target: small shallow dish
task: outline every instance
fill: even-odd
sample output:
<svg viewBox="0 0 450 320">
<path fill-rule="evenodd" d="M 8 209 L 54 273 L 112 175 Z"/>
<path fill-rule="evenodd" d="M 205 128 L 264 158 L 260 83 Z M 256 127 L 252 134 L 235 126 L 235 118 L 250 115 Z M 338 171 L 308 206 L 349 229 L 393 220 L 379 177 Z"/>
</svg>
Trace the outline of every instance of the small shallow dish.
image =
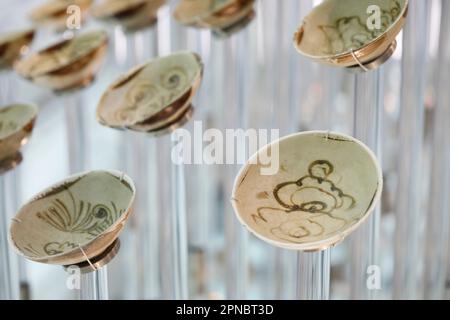
<svg viewBox="0 0 450 320">
<path fill-rule="evenodd" d="M 43 4 L 33 9 L 30 13 L 30 18 L 35 25 L 41 27 L 46 27 L 52 30 L 59 32 L 65 30 L 67 27 L 67 20 L 69 16 L 68 11 L 69 6 L 76 5 L 80 9 L 81 13 L 81 19 L 83 23 L 86 18 L 87 12 L 91 6 L 94 0 L 49 0 Z"/>
<path fill-rule="evenodd" d="M 177 6 L 173 14 L 175 19 L 179 22 L 183 24 L 201 28 L 208 28 L 214 30 L 219 34 L 223 33 L 230 34 L 232 30 L 234 32 L 241 29 L 235 26 L 246 26 L 254 17 L 254 0 L 182 0 Z"/>
<path fill-rule="evenodd" d="M 40 193 L 22 207 L 12 221 L 10 228 L 10 242 L 19 254 L 30 260 L 47 264 L 68 265 L 79 264 L 102 255 L 116 240 L 123 229 L 132 209 L 136 193 L 133 181 L 127 176 L 120 172 L 114 171 L 92 171 L 72 176 L 54 185 Z"/>
<path fill-rule="evenodd" d="M 239 220 L 248 230 L 261 239 L 275 246 L 288 249 L 307 251 L 320 251 L 338 244 L 367 218 L 380 198 L 383 183 L 381 169 L 373 153 L 361 142 L 349 136 L 335 133 L 313 131 L 294 134 L 283 138 L 259 150 L 240 171 L 235 181 L 232 197 L 232 203 Z M 274 158 L 279 154 L 279 161 L 272 175 L 263 175 L 261 158 L 271 152 Z"/>
<path fill-rule="evenodd" d="M 19 59 L 22 54 L 27 50 L 30 44 L 34 38 L 35 32 L 34 28 L 22 31 L 9 33 L 0 36 L 0 70 L 4 69 L 11 68 L 14 62 Z"/>
<path fill-rule="evenodd" d="M 77 36 L 69 40 L 65 40 L 47 48 L 37 53 L 31 55 L 16 63 L 15 68 L 18 73 L 29 80 L 37 84 L 51 89 L 57 91 L 65 91 L 84 87 L 90 84 L 94 79 L 101 66 L 107 52 L 108 38 L 105 31 L 92 31 Z"/>
<path fill-rule="evenodd" d="M 117 23 L 122 26 L 125 30 L 130 32 L 140 30 L 155 24 L 157 20 L 157 15 L 158 9 L 166 3 L 166 0 L 130 0 L 126 1 L 122 0 L 103 0 L 102 2 L 94 6 L 91 11 L 93 16 L 98 19 L 113 23 Z"/>
<path fill-rule="evenodd" d="M 21 160 L 20 148 L 24 145 L 31 134 L 37 116 L 38 110 L 36 106 L 28 104 L 15 104 L 0 108 L 0 173 L 3 173 L 15 167 Z"/>
<path fill-rule="evenodd" d="M 119 129 L 126 129 L 157 134 L 183 124 L 192 113 L 192 100 L 200 85 L 203 72 L 203 65 L 200 58 L 197 54 L 189 52 L 181 52 L 158 58 L 134 68 L 112 84 L 102 96 L 97 108 L 97 120 L 103 125 Z"/>
<path fill-rule="evenodd" d="M 408 10 L 408 0 L 326 0 L 314 8 L 304 19 L 302 24 L 294 36 L 294 45 L 299 53 L 327 65 L 342 67 L 352 67 L 369 64 L 381 57 L 384 63 L 387 59 L 386 55 L 392 55 L 396 37 L 404 25 Z M 380 15 L 380 29 L 373 25 L 373 11 L 368 11 L 369 6 L 378 6 Z"/>
</svg>

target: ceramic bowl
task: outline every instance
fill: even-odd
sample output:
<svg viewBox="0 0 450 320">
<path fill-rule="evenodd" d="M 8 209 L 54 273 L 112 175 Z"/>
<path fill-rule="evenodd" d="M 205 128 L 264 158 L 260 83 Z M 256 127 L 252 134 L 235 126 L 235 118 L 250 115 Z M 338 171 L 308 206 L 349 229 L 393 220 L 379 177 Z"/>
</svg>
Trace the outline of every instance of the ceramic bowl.
<svg viewBox="0 0 450 320">
<path fill-rule="evenodd" d="M 102 31 L 92 31 L 77 36 L 69 40 L 65 40 L 30 56 L 16 63 L 15 68 L 18 73 L 24 77 L 37 84 L 51 89 L 57 91 L 63 91 L 87 86 L 92 82 L 100 68 L 105 57 L 107 50 L 108 40 L 106 32 Z"/>
<path fill-rule="evenodd" d="M 26 104 L 15 104 L 0 108 L 0 174 L 11 169 L 16 165 L 16 162 L 21 160 L 20 151 L 21 146 L 25 144 L 32 131 L 38 111 L 37 106 Z"/>
<path fill-rule="evenodd" d="M 294 45 L 300 53 L 321 63 L 334 66 L 345 67 L 350 67 L 358 65 L 357 58 L 362 65 L 372 62 L 389 51 L 396 37 L 401 30 L 405 22 L 408 6 L 408 0 L 326 0 L 315 8 L 306 17 L 294 37 Z M 368 6 L 375 5 L 380 9 L 380 29 L 373 25 L 373 11 L 368 11 Z M 355 56 L 353 58 L 352 50 Z"/>
<path fill-rule="evenodd" d="M 152 26 L 157 20 L 157 15 L 158 9 L 166 3 L 166 0 L 131 0 L 127 1 L 119 0 L 104 0 L 102 2 L 92 8 L 92 13 L 95 18 L 109 22 L 118 23 L 127 31 L 133 31 L 140 30 L 146 27 Z"/>
<path fill-rule="evenodd" d="M 226 31 L 232 29 L 236 25 L 242 25 L 242 21 L 248 23 L 249 17 L 253 18 L 254 14 L 254 0 L 182 0 L 175 9 L 174 14 L 174 18 L 179 22 L 186 25 L 203 28 L 209 28 L 215 30 L 223 30 L 227 33 L 230 33 Z"/>
<path fill-rule="evenodd" d="M 28 48 L 34 37 L 35 33 L 36 32 L 32 29 L 27 30 L 5 34 L 0 36 L 0 70 L 12 67 L 13 63 L 20 58 L 20 57 Z"/>
<path fill-rule="evenodd" d="M 57 31 L 64 31 L 67 27 L 67 20 L 69 16 L 67 12 L 69 6 L 75 5 L 81 10 L 81 14 L 82 22 L 85 20 L 87 11 L 91 6 L 94 0 L 49 0 L 43 4 L 33 9 L 30 13 L 30 18 L 34 24 L 40 27 L 46 27 L 52 30 Z"/>
<path fill-rule="evenodd" d="M 295 134 L 283 138 L 259 150 L 240 171 L 235 181 L 232 197 L 233 206 L 240 222 L 259 238 L 275 246 L 288 249 L 307 251 L 317 251 L 326 249 L 339 243 L 362 223 L 370 214 L 380 197 L 383 183 L 381 169 L 373 153 L 361 142 L 349 136 L 328 132 L 315 131 Z M 268 169 L 263 163 L 268 163 L 267 151 L 271 152 L 275 170 L 263 171 Z"/>
<path fill-rule="evenodd" d="M 48 264 L 67 265 L 78 264 L 99 256 L 117 239 L 131 213 L 136 191 L 133 181 L 127 176 L 120 172 L 114 171 L 93 171 L 72 176 L 61 182 L 54 185 L 40 193 L 22 207 L 12 221 L 10 229 L 10 242 L 19 254 L 30 260 Z"/>
<path fill-rule="evenodd" d="M 142 132 L 156 133 L 183 122 L 192 110 L 191 102 L 200 85 L 203 71 L 203 66 L 199 56 L 195 53 L 181 52 L 158 58 L 134 68 L 112 84 L 102 96 L 97 109 L 97 120 L 102 124 L 113 128 L 124 129 L 129 129 Z"/>
</svg>

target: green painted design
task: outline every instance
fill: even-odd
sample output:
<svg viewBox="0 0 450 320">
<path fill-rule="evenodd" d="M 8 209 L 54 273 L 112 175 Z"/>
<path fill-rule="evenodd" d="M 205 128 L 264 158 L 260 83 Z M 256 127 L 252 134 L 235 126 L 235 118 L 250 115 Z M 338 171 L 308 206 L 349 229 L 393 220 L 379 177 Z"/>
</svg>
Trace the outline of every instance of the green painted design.
<svg viewBox="0 0 450 320">
<path fill-rule="evenodd" d="M 257 224 L 267 229 L 268 228 L 273 236 L 290 242 L 303 243 L 307 237 L 317 237 L 332 233 L 344 228 L 353 223 L 354 219 L 350 220 L 335 215 L 336 210 L 349 210 L 355 207 L 356 202 L 353 196 L 345 193 L 339 188 L 328 178 L 334 172 L 334 166 L 328 160 L 316 160 L 311 163 L 308 168 L 308 174 L 295 181 L 284 182 L 277 185 L 274 189 L 272 193 L 280 207 L 258 207 L 257 212 L 252 217 Z"/>
<path fill-rule="evenodd" d="M 393 6 L 389 10 L 381 9 L 381 28 L 371 30 L 368 28 L 366 18 L 362 18 L 361 16 L 351 16 L 338 18 L 335 22 L 330 25 L 323 25 L 319 26 L 320 30 L 325 34 L 328 42 L 328 52 L 324 53 L 333 55 L 359 49 L 373 40 L 382 34 L 393 24 L 400 14 L 402 9 L 401 4 L 397 1 L 393 1 Z"/>
<path fill-rule="evenodd" d="M 82 234 L 86 236 L 88 240 L 93 239 L 109 228 L 122 214 L 125 210 L 119 210 L 113 201 L 109 204 L 93 203 L 81 200 L 76 200 L 70 190 L 63 187 L 63 190 L 67 191 L 71 200 L 69 204 L 58 198 L 51 201 L 51 205 L 45 210 L 37 213 L 37 217 L 50 225 L 56 229 L 63 232 Z"/>
</svg>

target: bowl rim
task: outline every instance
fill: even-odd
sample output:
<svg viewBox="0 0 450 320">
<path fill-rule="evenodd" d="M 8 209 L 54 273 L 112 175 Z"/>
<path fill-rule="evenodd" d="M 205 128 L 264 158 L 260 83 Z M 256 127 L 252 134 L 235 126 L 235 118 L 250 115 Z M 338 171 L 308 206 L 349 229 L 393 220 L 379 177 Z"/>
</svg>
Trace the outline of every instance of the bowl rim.
<svg viewBox="0 0 450 320">
<path fill-rule="evenodd" d="M 93 173 L 105 173 L 124 180 L 128 183 L 132 190 L 132 194 L 127 207 L 114 223 L 112 224 L 104 231 L 91 240 L 78 245 L 82 248 L 86 247 L 90 245 L 100 238 L 116 229 L 118 225 L 122 224 L 132 209 L 136 195 L 136 188 L 134 182 L 128 175 L 121 171 L 108 169 L 93 170 L 77 173 L 69 176 L 55 183 L 36 194 L 23 204 L 18 210 L 13 218 L 9 227 L 8 238 L 10 244 L 19 255 L 32 261 L 43 262 L 60 258 L 80 250 L 79 247 L 73 249 L 66 252 L 53 255 L 44 255 L 37 257 L 31 257 L 23 252 L 15 243 L 12 230 L 14 223 L 18 223 L 14 219 L 21 213 L 25 206 L 27 206 L 33 202 L 39 200 L 41 196 L 53 190 L 57 187 L 65 185 L 69 182 Z"/>
<path fill-rule="evenodd" d="M 52 20 L 55 18 L 51 16 L 54 14 L 54 13 L 66 8 L 70 5 L 79 5 L 77 6 L 87 4 L 81 8 L 82 11 L 88 9 L 94 2 L 94 0 L 71 0 L 71 2 L 68 0 L 59 1 L 61 0 L 47 0 L 46 2 L 39 4 L 31 9 L 31 10 L 28 14 L 29 18 L 36 23 L 39 23 L 47 20 L 48 19 Z M 43 15 L 41 11 L 45 11 Z"/>
<path fill-rule="evenodd" d="M 341 242 L 364 222 L 370 215 L 378 203 L 382 193 L 383 187 L 383 179 L 381 166 L 373 151 L 361 141 L 349 135 L 332 131 L 315 130 L 311 131 L 306 131 L 290 134 L 285 136 L 266 145 L 253 154 L 241 168 L 235 178 L 232 191 L 232 195 L 230 200 L 235 214 L 242 225 L 251 233 L 261 240 L 274 246 L 280 248 L 298 251 L 321 251 L 333 247 Z M 239 183 L 246 172 L 252 164 L 249 163 L 256 158 L 259 154 L 276 144 L 280 144 L 287 140 L 302 137 L 304 136 L 331 136 L 338 137 L 355 143 L 367 153 L 374 164 L 377 171 L 377 189 L 370 205 L 366 210 L 361 218 L 355 223 L 344 230 L 340 233 L 324 239 L 316 241 L 301 243 L 291 243 L 284 241 L 279 241 L 263 236 L 252 227 L 247 224 L 241 215 L 241 212 L 238 208 L 236 194 L 239 188 Z"/>
<path fill-rule="evenodd" d="M 90 11 L 93 16 L 97 19 L 105 19 L 110 18 L 125 11 L 130 10 L 137 8 L 149 0 L 135 0 L 135 3 L 126 3 L 122 0 L 123 4 L 124 2 L 124 7 L 122 8 L 110 11 L 106 14 L 105 14 L 103 10 L 99 10 L 105 8 L 103 7 L 108 7 L 108 4 L 115 0 L 102 0 L 102 1 L 93 5 Z"/>
<path fill-rule="evenodd" d="M 369 42 L 358 48 L 351 49 L 337 54 L 323 55 L 315 55 L 308 53 L 301 49 L 297 40 L 299 34 L 304 34 L 304 20 L 313 12 L 323 6 L 327 2 L 338 1 L 340 0 L 325 0 L 325 1 L 314 7 L 304 18 L 300 26 L 296 30 L 294 34 L 294 40 L 293 38 L 294 45 L 297 51 L 303 55 L 310 58 L 315 59 L 323 60 L 338 59 L 348 56 L 354 53 L 361 51 L 365 49 L 374 43 L 375 43 L 384 37 L 396 27 L 400 22 L 400 25 L 402 21 L 406 16 L 408 11 L 409 5 L 409 0 L 404 0 L 405 2 L 403 7 L 397 18 L 384 32 L 380 34 L 375 38 L 369 41 Z"/>
<path fill-rule="evenodd" d="M 29 36 L 34 36 L 36 31 L 36 29 L 32 27 L 28 27 L 26 28 L 22 28 L 18 30 L 11 30 L 1 34 L 0 37 L 0 46 L 3 45 L 7 45 L 15 42 L 21 39 L 25 38 Z"/>
<path fill-rule="evenodd" d="M 12 109 L 18 107 L 26 107 L 33 112 L 30 118 L 25 122 L 20 124 L 15 130 L 3 138 L 0 135 L 0 141 L 5 141 L 9 139 L 21 131 L 28 125 L 34 121 L 37 117 L 39 110 L 39 109 L 36 104 L 32 103 L 22 103 L 18 102 L 20 103 L 15 103 L 6 105 L 0 107 L 0 114 L 6 111 L 7 113 L 7 109 Z"/>
<path fill-rule="evenodd" d="M 175 7 L 172 13 L 173 18 L 177 21 L 183 24 L 192 24 L 202 20 L 209 17 L 222 10 L 229 6 L 233 5 L 236 3 L 241 2 L 241 0 L 228 0 L 217 7 L 217 8 L 206 11 L 194 16 L 191 15 L 188 20 L 186 20 L 180 21 L 177 16 L 178 16 L 177 11 L 178 13 L 179 7 L 184 0 L 182 0 L 178 2 L 178 3 Z M 254 4 L 254 0 L 244 0 L 250 3 L 253 2 L 252 5 Z M 247 3 L 245 3 L 241 6 L 244 7 Z"/>
<path fill-rule="evenodd" d="M 157 63 L 161 60 L 164 59 L 174 58 L 174 56 L 180 56 L 189 55 L 193 56 L 199 67 L 190 84 L 185 90 L 173 98 L 173 101 L 165 105 L 161 111 L 170 106 L 184 96 L 192 87 L 196 82 L 200 82 L 203 74 L 204 66 L 200 55 L 192 51 L 183 50 L 175 52 L 162 56 L 158 56 L 151 59 L 130 69 L 113 81 L 102 94 L 96 108 L 96 120 L 101 124 L 108 127 L 123 130 L 127 130 L 125 129 L 133 130 L 131 127 L 138 125 L 141 121 L 131 124 L 112 124 L 107 121 L 105 121 L 102 115 L 105 104 L 104 101 L 109 92 L 113 91 L 118 84 L 129 76 L 141 72 L 145 68 L 152 64 Z"/>
<path fill-rule="evenodd" d="M 90 10 L 90 11 L 94 18 L 101 20 L 113 18 L 116 15 L 126 11 L 136 9 L 143 5 L 148 4 L 156 1 L 152 0 L 136 0 L 132 3 L 126 3 L 122 0 L 121 3 L 125 3 L 123 7 L 119 9 L 109 11 L 106 15 L 103 10 L 99 10 L 109 6 L 108 5 L 109 3 L 115 1 L 119 0 L 103 0 L 98 3 L 94 3 Z M 167 0 L 161 0 L 165 2 Z"/>
<path fill-rule="evenodd" d="M 107 45 L 108 41 L 108 35 L 106 31 L 102 29 L 96 29 L 94 30 L 86 31 L 71 38 L 58 41 L 40 50 L 33 53 L 26 57 L 21 60 L 17 61 L 14 67 L 17 73 L 28 79 L 48 75 L 69 66 L 74 63 L 90 55 L 103 46 Z M 75 59 L 71 59 L 64 62 L 64 64 L 57 65 L 52 68 L 48 70 L 34 73 L 28 72 L 22 72 L 21 68 L 23 64 L 28 62 L 31 59 L 40 59 L 39 56 L 46 55 L 46 51 L 51 50 L 56 47 L 64 45 L 65 46 L 74 41 L 82 37 L 88 36 L 92 34 L 97 34 L 102 37 L 101 43 L 97 46 L 90 48 L 90 50 L 81 55 Z M 54 50 L 60 50 L 59 48 Z"/>
</svg>

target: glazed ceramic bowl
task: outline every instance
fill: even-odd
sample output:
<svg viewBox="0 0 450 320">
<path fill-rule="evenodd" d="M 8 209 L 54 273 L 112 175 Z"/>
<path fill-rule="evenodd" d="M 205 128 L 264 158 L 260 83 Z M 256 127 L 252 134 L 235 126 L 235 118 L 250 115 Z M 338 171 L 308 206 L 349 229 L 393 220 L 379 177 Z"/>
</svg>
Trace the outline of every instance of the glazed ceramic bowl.
<svg viewBox="0 0 450 320">
<path fill-rule="evenodd" d="M 118 23 L 127 31 L 136 31 L 153 25 L 157 20 L 157 15 L 158 9 L 166 3 L 166 0 L 131 0 L 127 1 L 119 0 L 103 0 L 102 2 L 92 8 L 92 13 L 95 18 L 109 22 Z"/>
<path fill-rule="evenodd" d="M 43 4 L 33 9 L 30 13 L 30 18 L 35 25 L 41 27 L 47 27 L 52 30 L 57 31 L 62 31 L 66 29 L 68 16 L 67 11 L 70 5 L 75 5 L 81 10 L 81 14 L 82 22 L 85 20 L 87 11 L 93 3 L 93 0 L 49 0 Z"/>
<path fill-rule="evenodd" d="M 51 89 L 57 91 L 63 91 L 86 86 L 92 82 L 101 66 L 107 51 L 108 40 L 106 32 L 102 31 L 92 31 L 77 36 L 69 40 L 65 40 L 30 56 L 16 63 L 15 68 L 18 73 L 24 77 L 37 84 Z"/>
<path fill-rule="evenodd" d="M 20 149 L 26 142 L 32 131 L 38 111 L 37 106 L 26 104 L 15 104 L 0 108 L 0 173 L 4 172 L 13 168 L 18 158 L 21 159 L 20 153 Z"/>
<path fill-rule="evenodd" d="M 248 22 L 248 17 L 254 17 L 254 0 L 182 0 L 176 8 L 173 15 L 176 20 L 181 23 L 187 25 L 204 28 L 209 28 L 215 30 L 225 30 L 230 29 L 237 24 L 241 24 L 241 21 Z"/>
<path fill-rule="evenodd" d="M 97 109 L 97 119 L 101 124 L 118 129 L 129 129 L 142 132 L 156 133 L 183 122 L 192 111 L 191 102 L 198 89 L 202 78 L 203 66 L 199 56 L 195 53 L 181 52 L 158 58 L 134 68 L 112 84 L 102 96 Z"/>
<path fill-rule="evenodd" d="M 239 220 L 253 234 L 272 245 L 288 249 L 307 251 L 319 251 L 333 246 L 339 243 L 362 223 L 370 214 L 380 197 L 383 183 L 381 169 L 373 153 L 361 142 L 349 136 L 336 133 L 314 131 L 290 135 L 272 143 L 257 152 L 241 170 L 236 178 L 232 196 L 232 203 Z M 268 159 L 272 159 L 273 170 L 268 170 Z"/>
<path fill-rule="evenodd" d="M 334 66 L 345 67 L 350 67 L 358 65 L 357 58 L 362 65 L 372 62 L 389 51 L 396 37 L 401 30 L 405 22 L 408 6 L 408 0 L 326 0 L 313 9 L 306 17 L 294 37 L 294 45 L 300 53 L 321 63 Z M 374 5 L 379 8 L 380 18 L 380 28 L 373 24 L 373 11 L 368 11 L 369 6 Z"/>
<path fill-rule="evenodd" d="M 34 37 L 35 33 L 36 32 L 32 29 L 27 30 L 5 34 L 0 36 L 0 70 L 12 67 L 13 63 L 20 58 L 20 57 L 28 48 Z"/>
<path fill-rule="evenodd" d="M 112 171 L 92 171 L 72 176 L 61 182 L 54 185 L 40 193 L 22 207 L 13 220 L 10 229 L 10 240 L 16 251 L 27 259 L 42 263 L 62 265 L 78 264 L 101 255 L 118 237 L 131 213 L 136 191 L 133 181 L 127 176 L 120 172 Z"/>
</svg>

